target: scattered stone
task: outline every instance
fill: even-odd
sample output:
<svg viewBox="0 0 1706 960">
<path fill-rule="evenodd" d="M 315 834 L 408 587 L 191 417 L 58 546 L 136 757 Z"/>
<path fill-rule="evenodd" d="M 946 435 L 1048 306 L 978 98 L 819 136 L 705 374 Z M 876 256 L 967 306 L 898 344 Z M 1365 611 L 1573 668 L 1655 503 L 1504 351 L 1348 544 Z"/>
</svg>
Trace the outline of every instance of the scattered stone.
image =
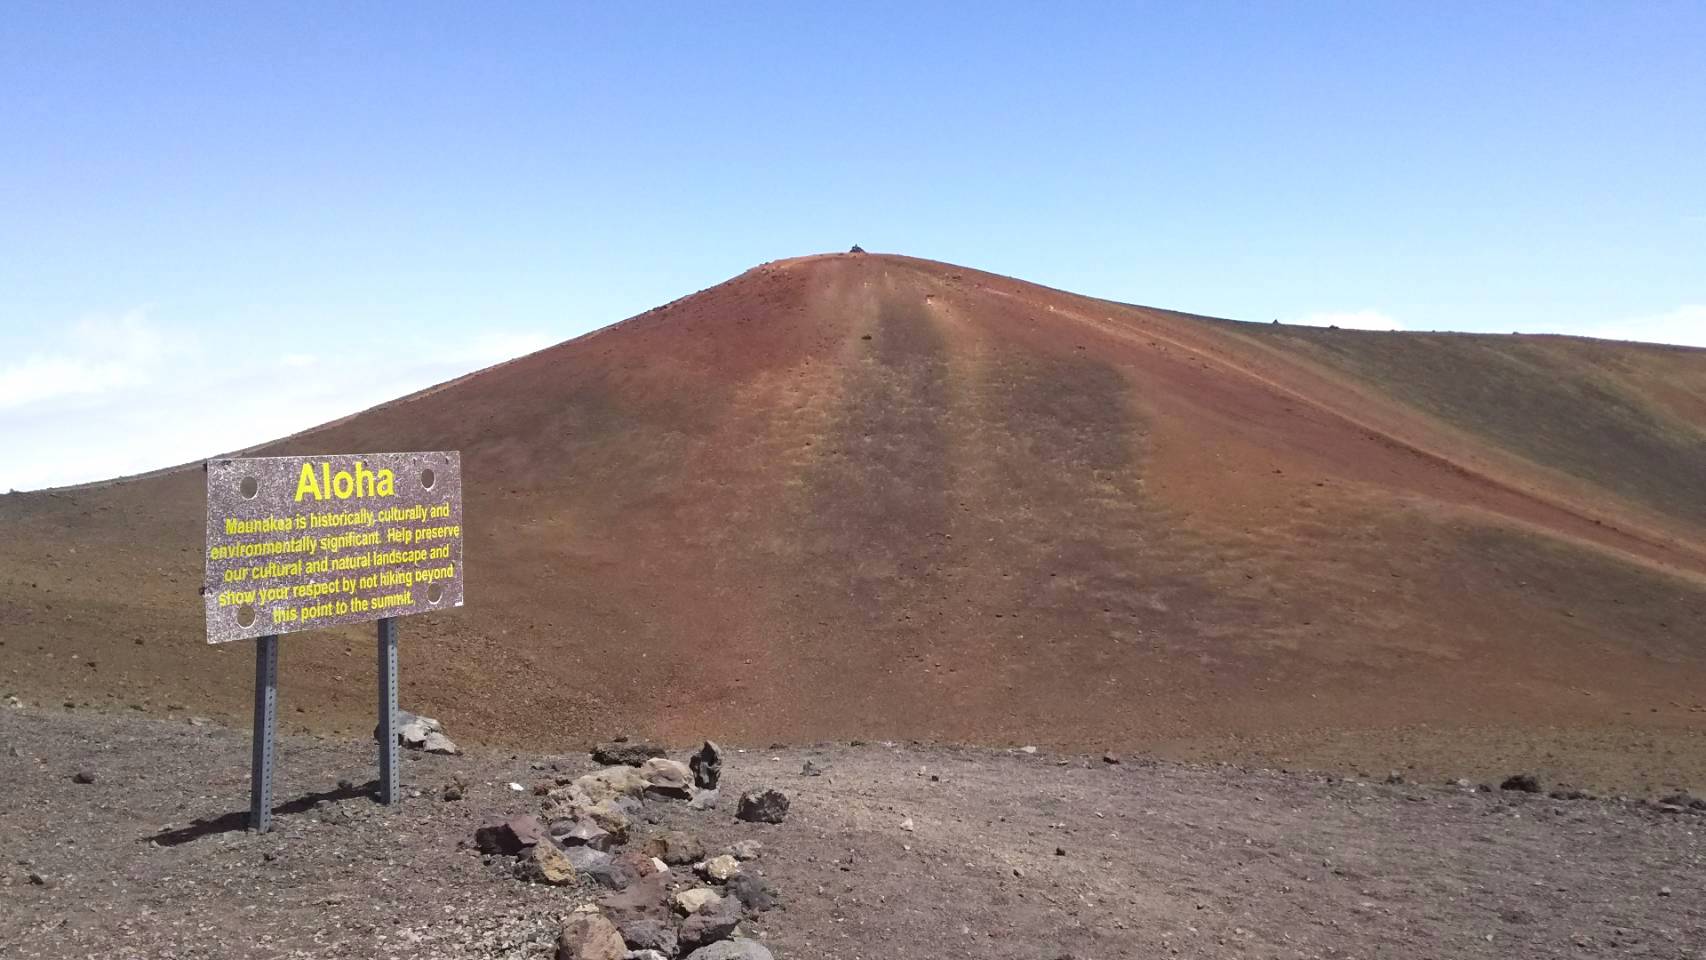
<svg viewBox="0 0 1706 960">
<path fill-rule="evenodd" d="M 556 844 L 547 839 L 530 846 L 518 860 L 516 868 L 517 876 L 525 880 L 559 886 L 575 882 L 576 872 L 572 862 Z"/>
<path fill-rule="evenodd" d="M 669 915 L 668 905 L 667 876 L 662 874 L 653 874 L 631 884 L 621 891 L 606 895 L 598 901 L 598 905 L 609 917 L 618 922 L 636 921 L 649 918 L 666 920 Z"/>
<path fill-rule="evenodd" d="M 648 856 L 656 858 L 668 865 L 687 865 L 705 857 L 706 849 L 702 841 L 693 835 L 680 831 L 669 831 L 647 839 L 640 849 Z"/>
<path fill-rule="evenodd" d="M 1385 783 L 1389 785 L 1400 785 L 1404 783 L 1405 779 L 1400 771 L 1391 770 L 1385 779 Z"/>
<path fill-rule="evenodd" d="M 680 926 L 678 934 L 681 947 L 685 950 L 692 951 L 730 937 L 741 919 L 740 902 L 731 898 L 720 898 L 714 904 L 710 904 L 685 919 Z"/>
<path fill-rule="evenodd" d="M 550 825 L 550 835 L 566 847 L 584 846 L 603 851 L 609 851 L 620 843 L 618 837 L 589 819 L 557 820 Z"/>
<path fill-rule="evenodd" d="M 27 876 L 28 882 L 32 885 L 50 889 L 54 884 L 41 873 L 32 871 Z"/>
<path fill-rule="evenodd" d="M 95 776 L 92 771 L 84 770 L 79 770 L 71 778 L 74 783 L 81 784 L 93 784 L 95 781 Z"/>
<path fill-rule="evenodd" d="M 652 951 L 663 957 L 673 957 L 679 948 L 678 938 L 674 924 L 670 919 L 647 916 L 628 919 L 624 922 L 617 922 L 616 926 L 628 946 L 637 950 Z"/>
<path fill-rule="evenodd" d="M 660 872 L 654 859 L 637 850 L 630 850 L 614 855 L 608 864 L 606 877 L 596 877 L 608 886 L 620 890 L 629 888 Z"/>
<path fill-rule="evenodd" d="M 667 752 L 662 746 L 650 743 L 631 743 L 623 740 L 596 745 L 590 752 L 593 761 L 606 766 L 622 765 L 638 767 L 650 759 L 665 756 Z"/>
<path fill-rule="evenodd" d="M 720 792 L 716 789 L 709 789 L 695 788 L 689 805 L 691 809 L 698 811 L 714 809 L 720 803 Z"/>
<path fill-rule="evenodd" d="M 720 882 L 726 882 L 741 871 L 740 862 L 732 855 L 725 854 L 705 861 L 700 872 L 709 879 Z"/>
<path fill-rule="evenodd" d="M 538 844 L 542 841 L 549 842 L 549 835 L 543 824 L 533 815 L 521 815 L 505 821 L 487 823 L 476 830 L 475 842 L 480 852 L 488 854 L 517 855 L 526 847 Z"/>
<path fill-rule="evenodd" d="M 790 801 L 786 794 L 775 788 L 747 790 L 739 799 L 735 816 L 742 821 L 778 824 L 785 819 L 789 809 Z"/>
<path fill-rule="evenodd" d="M 598 874 L 608 874 L 613 857 L 611 853 L 585 846 L 573 846 L 564 848 L 564 854 L 577 872 L 586 874 L 602 881 Z"/>
<path fill-rule="evenodd" d="M 856 244 L 850 248 L 849 253 L 854 254 L 863 254 L 866 252 L 860 245 Z"/>
<path fill-rule="evenodd" d="M 699 887 L 685 890 L 674 895 L 673 902 L 676 908 L 683 916 L 697 914 L 708 905 L 720 903 L 722 897 L 713 889 L 706 887 Z"/>
<path fill-rule="evenodd" d="M 640 773 L 646 784 L 645 794 L 672 799 L 689 799 L 694 785 L 694 775 L 686 764 L 666 758 L 651 758 L 640 767 Z"/>
<path fill-rule="evenodd" d="M 1670 887 L 1666 886 L 1661 886 L 1658 892 L 1658 896 L 1663 897 L 1668 897 L 1672 896 L 1672 891 Z"/>
<path fill-rule="evenodd" d="M 825 767 L 812 758 L 808 758 L 802 763 L 801 776 L 814 777 L 821 776 L 825 771 Z"/>
<path fill-rule="evenodd" d="M 776 904 L 776 897 L 774 889 L 765 879 L 754 873 L 743 870 L 732 877 L 725 888 L 725 894 L 735 897 L 748 911 L 755 913 L 771 910 Z"/>
<path fill-rule="evenodd" d="M 461 752 L 457 745 L 441 732 L 434 731 L 429 733 L 424 737 L 421 747 L 425 752 L 440 755 L 459 755 Z"/>
<path fill-rule="evenodd" d="M 463 776 L 459 774 L 452 776 L 451 780 L 444 786 L 441 794 L 443 801 L 458 801 L 464 799 L 468 786 L 468 780 Z"/>
<path fill-rule="evenodd" d="M 560 931 L 556 956 L 557 960 L 621 960 L 627 952 L 627 948 L 617 927 L 609 919 L 598 913 L 577 911 L 571 915 Z"/>
<path fill-rule="evenodd" d="M 398 710 L 395 727 L 398 743 L 406 748 L 419 749 L 425 746 L 428 735 L 434 733 L 443 734 L 443 726 L 438 720 L 417 715 L 407 711 Z M 379 739 L 380 731 L 376 724 L 373 735 L 375 740 Z"/>
<path fill-rule="evenodd" d="M 571 792 L 581 795 L 587 803 L 594 804 L 623 797 L 640 798 L 649 784 L 638 769 L 623 765 L 614 765 L 579 777 L 571 783 Z"/>
<path fill-rule="evenodd" d="M 1661 798 L 1660 803 L 1682 808 L 1687 808 L 1699 810 L 1706 810 L 1706 799 L 1695 797 L 1685 789 Z"/>
<path fill-rule="evenodd" d="M 753 839 L 742 839 L 731 844 L 728 851 L 739 860 L 746 861 L 758 859 L 762 854 L 763 845 L 760 841 Z"/>
<path fill-rule="evenodd" d="M 763 945 L 757 941 L 745 938 L 740 938 L 717 942 L 694 951 L 684 960 L 773 960 L 773 954 Z"/>
<path fill-rule="evenodd" d="M 1532 774 L 1523 773 L 1512 775 L 1500 783 L 1500 790 L 1513 791 L 1534 794 L 1539 793 L 1541 789 L 1538 778 Z"/>
<path fill-rule="evenodd" d="M 1102 760 L 1105 764 L 1112 765 L 1117 765 L 1121 763 L 1121 759 L 1118 755 L 1111 753 L 1103 753 Z"/>
<path fill-rule="evenodd" d="M 689 766 L 696 786 L 703 790 L 716 790 L 720 780 L 722 749 L 714 742 L 706 740 L 702 746 L 689 760 Z"/>
<path fill-rule="evenodd" d="M 1065 848 L 1057 845 L 1054 852 L 1056 856 L 1064 857 L 1068 854 Z"/>
<path fill-rule="evenodd" d="M 903 819 L 898 827 L 904 831 L 911 832 L 915 832 L 915 824 L 912 818 L 908 817 Z"/>
</svg>

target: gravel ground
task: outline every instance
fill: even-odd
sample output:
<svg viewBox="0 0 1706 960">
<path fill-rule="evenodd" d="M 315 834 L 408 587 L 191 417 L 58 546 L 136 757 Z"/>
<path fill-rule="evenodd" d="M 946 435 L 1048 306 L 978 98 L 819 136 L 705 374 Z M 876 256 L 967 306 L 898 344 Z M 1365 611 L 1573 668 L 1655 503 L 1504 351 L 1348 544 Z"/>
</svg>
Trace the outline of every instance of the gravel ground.
<svg viewBox="0 0 1706 960">
<path fill-rule="evenodd" d="M 866 744 L 728 752 L 721 809 L 697 812 L 680 803 L 647 802 L 656 829 L 690 829 L 713 848 L 750 836 L 766 846 L 755 867 L 779 890 L 781 906 L 743 924 L 782 958 L 964 957 L 1099 960 L 1128 957 L 1706 957 L 1706 816 L 1617 800 L 1574 800 L 1437 785 L 1371 783 L 1305 774 L 999 751 Z M 371 743 L 284 737 L 276 788 L 283 809 L 271 835 L 246 833 L 248 732 L 124 715 L 0 708 L 0 958 L 550 957 L 559 920 L 594 891 L 529 885 L 512 878 L 507 861 L 483 859 L 468 842 L 478 823 L 540 808 L 531 784 L 593 767 L 583 754 L 547 757 L 474 752 L 462 757 L 407 756 L 404 804 L 386 811 L 364 794 L 374 763 Z M 770 783 L 793 796 L 790 817 L 777 827 L 735 821 L 732 798 L 744 788 Z M 470 779 L 466 800 L 440 800 L 441 786 L 457 773 Z M 808 756 L 827 769 L 821 777 L 799 773 Z"/>
</svg>

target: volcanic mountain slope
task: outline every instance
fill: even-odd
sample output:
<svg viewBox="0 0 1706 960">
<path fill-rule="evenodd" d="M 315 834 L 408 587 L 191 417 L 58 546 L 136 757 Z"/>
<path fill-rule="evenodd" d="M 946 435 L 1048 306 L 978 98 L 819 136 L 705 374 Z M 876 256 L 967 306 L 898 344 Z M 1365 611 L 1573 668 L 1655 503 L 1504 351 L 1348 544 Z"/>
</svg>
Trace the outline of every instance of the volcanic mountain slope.
<svg viewBox="0 0 1706 960">
<path fill-rule="evenodd" d="M 256 454 L 459 448 L 464 465 L 468 607 L 404 623 L 404 705 L 446 718 L 460 737 L 563 745 L 620 730 L 678 740 L 710 735 L 741 742 L 877 737 L 1187 751 L 1298 762 L 1454 768 L 1528 762 L 1588 781 L 1666 781 L 1706 772 L 1706 351 L 1561 338 L 1358 332 L 1243 324 L 1096 300 L 945 264 L 892 256 L 836 255 L 776 262 L 613 327 L 257 449 Z M 6 685 L 22 696 L 243 716 L 250 689 L 248 645 L 204 646 L 198 597 L 204 505 L 201 470 L 194 466 L 111 483 L 0 498 L 0 628 Z M 290 635 L 281 663 L 286 710 L 311 729 L 364 729 L 371 709 L 372 647 L 363 630 Z"/>
</svg>

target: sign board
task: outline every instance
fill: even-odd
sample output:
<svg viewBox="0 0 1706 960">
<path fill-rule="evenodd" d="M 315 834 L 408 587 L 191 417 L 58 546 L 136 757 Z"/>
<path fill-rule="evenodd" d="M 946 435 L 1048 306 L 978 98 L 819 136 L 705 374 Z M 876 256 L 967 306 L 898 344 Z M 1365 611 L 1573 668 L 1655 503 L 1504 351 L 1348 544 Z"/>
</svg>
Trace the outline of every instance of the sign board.
<svg viewBox="0 0 1706 960">
<path fill-rule="evenodd" d="M 463 606 L 461 463 L 457 451 L 218 459 L 206 463 L 207 497 L 206 573 L 203 592 L 208 643 L 263 637 L 330 626 L 399 617 Z"/>
</svg>

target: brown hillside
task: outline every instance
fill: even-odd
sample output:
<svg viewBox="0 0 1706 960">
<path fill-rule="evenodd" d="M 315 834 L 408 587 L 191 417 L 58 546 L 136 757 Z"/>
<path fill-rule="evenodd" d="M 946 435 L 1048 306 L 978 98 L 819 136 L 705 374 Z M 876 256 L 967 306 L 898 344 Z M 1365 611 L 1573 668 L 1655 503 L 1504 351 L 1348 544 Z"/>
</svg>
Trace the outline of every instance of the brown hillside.
<svg viewBox="0 0 1706 960">
<path fill-rule="evenodd" d="M 469 605 L 460 613 L 405 622 L 405 705 L 444 717 L 459 737 L 563 746 L 621 730 L 679 740 L 710 734 L 741 742 L 881 737 L 1137 749 L 1469 773 L 1520 764 L 1587 781 L 1656 785 L 1706 775 L 1706 351 L 1556 338 L 1365 333 L 1240 324 L 1100 301 L 926 260 L 851 254 L 776 262 L 621 324 L 260 449 L 260 453 L 459 448 L 465 469 Z M 5 686 L 24 697 L 244 716 L 249 698 L 250 647 L 201 643 L 202 472 L 189 468 L 109 484 L 0 498 L 0 653 Z M 286 712 L 311 729 L 363 730 L 370 722 L 372 659 L 367 630 L 288 636 L 282 666 Z"/>
</svg>

